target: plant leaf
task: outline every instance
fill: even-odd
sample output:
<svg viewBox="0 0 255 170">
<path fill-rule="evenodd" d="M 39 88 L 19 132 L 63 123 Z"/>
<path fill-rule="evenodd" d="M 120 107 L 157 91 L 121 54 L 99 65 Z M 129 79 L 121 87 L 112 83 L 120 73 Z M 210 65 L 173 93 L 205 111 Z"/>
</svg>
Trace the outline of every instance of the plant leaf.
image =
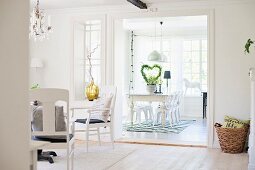
<svg viewBox="0 0 255 170">
<path fill-rule="evenodd" d="M 253 42 L 255 41 L 253 41 L 250 39 L 248 39 L 245 45 L 245 51 L 243 52 L 248 53 L 250 53 L 250 46 L 255 43 Z"/>
</svg>

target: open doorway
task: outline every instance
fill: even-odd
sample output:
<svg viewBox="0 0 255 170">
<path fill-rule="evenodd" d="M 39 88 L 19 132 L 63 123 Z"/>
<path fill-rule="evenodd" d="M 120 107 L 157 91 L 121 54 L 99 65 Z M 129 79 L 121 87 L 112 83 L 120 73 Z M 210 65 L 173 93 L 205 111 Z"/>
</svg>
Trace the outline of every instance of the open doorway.
<svg viewBox="0 0 255 170">
<path fill-rule="evenodd" d="M 207 112 L 208 68 L 208 50 L 207 46 L 208 42 L 208 23 L 206 14 L 198 16 L 160 17 L 147 18 L 125 19 L 115 20 L 114 30 L 115 54 L 115 69 L 115 83 L 120 86 L 119 91 L 126 100 L 123 100 L 122 115 L 122 136 L 121 141 L 136 142 L 145 142 L 187 145 L 195 145 L 206 146 L 208 137 L 207 120 Z M 157 86 L 155 90 L 162 93 L 155 94 L 148 91 L 147 83 L 143 74 L 148 74 L 147 77 L 152 76 L 156 77 L 159 71 L 152 66 L 159 65 L 161 74 L 157 80 Z M 160 114 L 162 104 L 170 103 L 164 115 Z M 179 103 L 178 107 L 171 111 L 171 101 Z M 141 69 L 146 65 L 153 68 L 146 71 Z M 159 100 L 154 100 L 152 95 L 161 96 Z M 150 96 L 145 97 L 148 93 Z M 176 96 L 171 98 L 170 96 Z"/>
</svg>

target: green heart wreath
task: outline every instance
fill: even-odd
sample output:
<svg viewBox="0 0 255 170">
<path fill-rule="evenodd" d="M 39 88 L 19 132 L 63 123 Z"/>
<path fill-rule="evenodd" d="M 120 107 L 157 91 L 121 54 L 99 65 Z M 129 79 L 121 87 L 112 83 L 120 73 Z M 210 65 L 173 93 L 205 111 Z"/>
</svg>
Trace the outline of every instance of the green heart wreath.
<svg viewBox="0 0 255 170">
<path fill-rule="evenodd" d="M 162 67 L 160 65 L 156 64 L 155 64 L 152 66 L 150 66 L 146 64 L 144 64 L 143 66 L 142 64 L 141 71 L 142 77 L 144 78 L 145 82 L 149 85 L 153 85 L 158 84 L 159 79 L 161 75 L 162 69 Z M 158 71 L 157 75 L 153 76 L 151 75 L 148 77 L 144 71 L 146 70 L 149 71 L 154 69 L 158 69 Z"/>
</svg>

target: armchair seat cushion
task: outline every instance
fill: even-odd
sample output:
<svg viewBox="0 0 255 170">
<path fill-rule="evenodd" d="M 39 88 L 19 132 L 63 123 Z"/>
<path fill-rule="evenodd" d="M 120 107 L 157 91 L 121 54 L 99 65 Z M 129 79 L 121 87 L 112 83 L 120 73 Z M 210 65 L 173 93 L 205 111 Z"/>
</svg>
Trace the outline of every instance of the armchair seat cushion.
<svg viewBox="0 0 255 170">
<path fill-rule="evenodd" d="M 34 135 L 33 140 L 40 141 L 45 141 L 53 143 L 65 143 L 67 142 L 66 135 L 62 135 L 64 136 L 35 136 Z M 70 141 L 73 137 L 75 136 L 73 134 L 69 134 Z"/>
<path fill-rule="evenodd" d="M 90 119 L 89 125 L 90 124 L 103 123 L 105 123 L 105 121 L 98 119 Z M 86 124 L 87 119 L 76 119 L 75 123 L 76 122 L 77 123 L 81 123 Z M 106 122 L 111 122 L 109 120 Z"/>
</svg>

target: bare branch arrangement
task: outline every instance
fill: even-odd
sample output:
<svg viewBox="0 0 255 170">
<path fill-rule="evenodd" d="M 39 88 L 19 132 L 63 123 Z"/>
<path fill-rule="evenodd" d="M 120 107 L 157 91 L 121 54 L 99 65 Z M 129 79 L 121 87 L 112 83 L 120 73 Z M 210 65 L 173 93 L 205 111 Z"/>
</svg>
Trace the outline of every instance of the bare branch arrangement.
<svg viewBox="0 0 255 170">
<path fill-rule="evenodd" d="M 88 52 L 87 58 L 89 62 L 89 73 L 92 81 L 94 81 L 94 79 L 92 75 L 92 67 L 91 60 L 92 54 L 94 54 L 97 48 L 98 50 L 99 46 L 100 45 L 96 45 L 95 49 L 94 47 L 90 52 Z"/>
</svg>

